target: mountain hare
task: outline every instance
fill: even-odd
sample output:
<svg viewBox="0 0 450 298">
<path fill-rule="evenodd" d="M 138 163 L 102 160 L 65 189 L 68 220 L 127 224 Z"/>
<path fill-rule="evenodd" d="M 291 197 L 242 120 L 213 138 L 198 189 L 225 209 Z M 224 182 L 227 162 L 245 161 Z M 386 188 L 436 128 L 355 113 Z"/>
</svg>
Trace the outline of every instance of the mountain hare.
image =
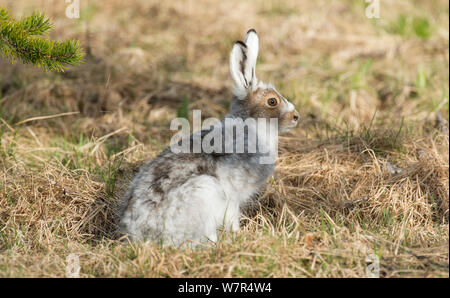
<svg viewBox="0 0 450 298">
<path fill-rule="evenodd" d="M 263 157 L 276 156 L 277 150 L 278 131 L 285 132 L 297 125 L 299 116 L 293 105 L 272 86 L 257 80 L 255 72 L 259 43 L 256 31 L 252 29 L 247 32 L 244 41 L 237 41 L 233 46 L 230 57 L 230 70 L 234 85 L 234 96 L 230 112 L 221 122 L 193 134 L 182 140 L 193 141 L 200 140 L 204 146 L 206 138 L 210 133 L 208 145 L 213 141 L 213 149 L 204 147 L 195 153 L 192 143 L 187 147 L 188 151 L 176 152 L 171 146 L 142 168 L 131 183 L 129 189 L 123 198 L 119 224 L 121 232 L 133 240 L 150 240 L 169 245 L 178 245 L 188 242 L 195 243 L 211 241 L 217 242 L 217 229 L 221 228 L 234 231 L 239 230 L 240 210 L 262 187 L 274 169 L 275 157 L 264 162 Z M 275 128 L 275 134 L 269 134 L 266 129 L 258 129 L 261 122 L 263 127 Z M 244 127 L 237 125 L 244 123 Z M 232 137 L 228 138 L 230 132 Z"/>
</svg>

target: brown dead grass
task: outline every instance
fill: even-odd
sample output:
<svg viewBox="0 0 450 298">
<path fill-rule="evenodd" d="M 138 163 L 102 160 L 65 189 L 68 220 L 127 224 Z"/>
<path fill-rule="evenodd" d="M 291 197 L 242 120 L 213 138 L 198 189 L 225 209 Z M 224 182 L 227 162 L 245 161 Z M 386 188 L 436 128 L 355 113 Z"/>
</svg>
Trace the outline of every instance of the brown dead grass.
<svg viewBox="0 0 450 298">
<path fill-rule="evenodd" d="M 0 276 L 65 276 L 66 258 L 70 253 L 78 254 L 81 262 L 81 276 L 154 277 L 364 277 L 367 264 L 365 258 L 371 254 L 379 255 L 382 277 L 448 277 L 449 225 L 448 50 L 448 2 L 442 1 L 418 2 L 415 7 L 408 1 L 382 2 L 381 19 L 372 23 L 365 18 L 363 1 L 259 1 L 219 2 L 200 0 L 183 2 L 127 1 L 82 2 L 85 15 L 78 21 L 64 18 L 64 1 L 6 1 L 7 7 L 16 15 L 38 9 L 50 16 L 56 28 L 52 38 L 77 37 L 89 51 L 86 63 L 63 74 L 45 74 L 28 66 L 1 62 L 0 93 Z M 202 117 L 221 117 L 226 113 L 230 97 L 227 59 L 232 43 L 251 27 L 257 28 L 261 39 L 258 73 L 261 78 L 270 78 L 295 104 L 301 113 L 302 125 L 280 140 L 280 154 L 275 173 L 258 202 L 249 206 L 239 234 L 225 234 L 216 245 L 197 250 L 159 247 L 155 244 L 124 243 L 117 240 L 115 220 L 117 202 L 140 165 L 153 157 L 168 144 L 171 134 L 169 124 L 187 98 L 190 109 L 202 109 Z M 411 34 L 393 34 L 392 30 L 401 14 L 408 16 L 409 29 L 415 17 L 426 17 L 433 32 L 427 40 Z"/>
</svg>

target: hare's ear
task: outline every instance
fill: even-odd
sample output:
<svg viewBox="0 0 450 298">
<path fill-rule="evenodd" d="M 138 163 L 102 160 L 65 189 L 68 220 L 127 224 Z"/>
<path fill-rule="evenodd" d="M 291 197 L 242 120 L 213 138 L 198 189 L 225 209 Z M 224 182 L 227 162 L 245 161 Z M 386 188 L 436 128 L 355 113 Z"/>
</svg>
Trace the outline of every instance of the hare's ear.
<svg viewBox="0 0 450 298">
<path fill-rule="evenodd" d="M 247 53 L 248 67 L 251 67 L 251 77 L 252 85 L 256 87 L 257 82 L 255 70 L 257 59 L 259 47 L 259 40 L 256 32 L 254 29 L 250 29 L 247 33 L 245 37 L 244 42 L 247 46 Z"/>
<path fill-rule="evenodd" d="M 247 34 L 244 40 L 246 42 L 237 41 L 232 49 L 230 57 L 230 70 L 232 78 L 234 82 L 234 87 L 235 95 L 242 99 L 247 93 L 249 88 L 256 86 L 256 82 L 255 69 L 258 51 L 258 38 L 255 31 L 252 29 Z"/>
</svg>

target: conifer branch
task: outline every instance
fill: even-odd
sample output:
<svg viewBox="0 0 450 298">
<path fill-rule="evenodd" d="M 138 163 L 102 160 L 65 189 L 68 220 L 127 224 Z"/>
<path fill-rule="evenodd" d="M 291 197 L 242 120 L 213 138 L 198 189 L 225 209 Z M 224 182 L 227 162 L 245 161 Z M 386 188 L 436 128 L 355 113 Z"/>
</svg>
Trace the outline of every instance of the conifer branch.
<svg viewBox="0 0 450 298">
<path fill-rule="evenodd" d="M 8 59 L 13 63 L 18 60 L 38 66 L 45 70 L 56 71 L 64 71 L 69 66 L 77 65 L 83 61 L 84 53 L 78 41 L 74 40 L 55 41 L 42 37 L 52 29 L 52 26 L 44 15 L 39 13 L 34 13 L 30 16 L 24 17 L 17 21 L 12 18 L 7 10 L 0 7 L 0 52 L 2 57 Z"/>
</svg>

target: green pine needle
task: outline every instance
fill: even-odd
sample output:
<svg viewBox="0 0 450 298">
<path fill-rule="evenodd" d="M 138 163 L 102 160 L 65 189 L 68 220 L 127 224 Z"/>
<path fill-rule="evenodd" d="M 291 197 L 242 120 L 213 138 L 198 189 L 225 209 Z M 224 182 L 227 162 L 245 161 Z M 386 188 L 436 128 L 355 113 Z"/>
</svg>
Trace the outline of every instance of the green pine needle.
<svg viewBox="0 0 450 298">
<path fill-rule="evenodd" d="M 50 24 L 48 19 L 42 14 L 38 13 L 35 13 L 30 16 L 22 18 L 18 24 L 18 26 L 24 30 L 24 32 L 29 34 L 30 35 L 42 35 L 46 33 L 50 30 L 52 29 L 52 25 Z"/>
<path fill-rule="evenodd" d="M 8 11 L 4 8 L 0 7 L 0 21 L 4 21 L 8 19 L 9 19 L 9 15 Z"/>
<path fill-rule="evenodd" d="M 69 66 L 73 66 L 83 62 L 84 53 L 78 41 L 74 40 L 55 41 L 41 37 L 52 29 L 52 26 L 44 15 L 39 13 L 33 13 L 31 16 L 23 17 L 19 22 L 10 17 L 7 10 L 0 7 L 0 52 L 2 57 L 8 59 L 13 63 L 19 60 L 26 64 L 32 64 L 41 68 L 45 71 L 64 71 Z"/>
</svg>

